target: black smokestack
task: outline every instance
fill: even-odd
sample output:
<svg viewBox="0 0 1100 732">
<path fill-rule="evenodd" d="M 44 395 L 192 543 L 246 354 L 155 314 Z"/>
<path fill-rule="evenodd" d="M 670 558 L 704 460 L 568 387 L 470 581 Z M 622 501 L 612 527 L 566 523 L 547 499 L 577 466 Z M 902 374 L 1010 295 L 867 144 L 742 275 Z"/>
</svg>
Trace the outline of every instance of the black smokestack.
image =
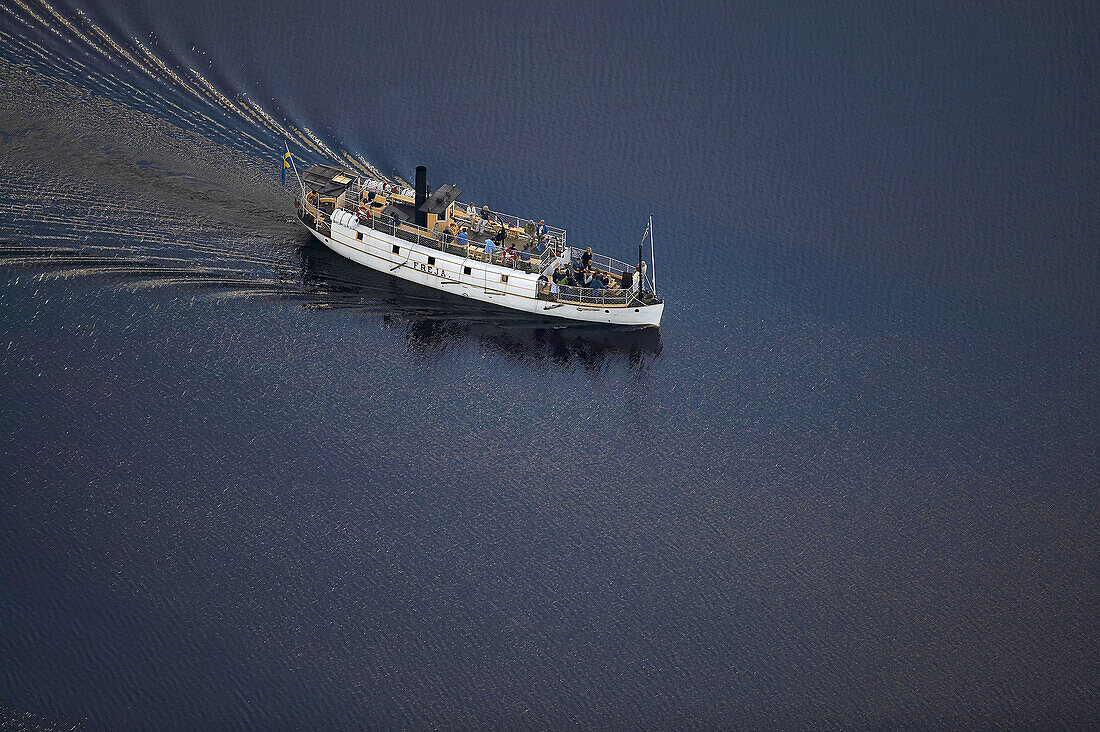
<svg viewBox="0 0 1100 732">
<path fill-rule="evenodd" d="M 427 199 L 427 191 L 426 166 L 417 166 L 415 174 L 415 224 L 421 227 L 427 227 L 427 213 L 420 209 Z"/>
</svg>

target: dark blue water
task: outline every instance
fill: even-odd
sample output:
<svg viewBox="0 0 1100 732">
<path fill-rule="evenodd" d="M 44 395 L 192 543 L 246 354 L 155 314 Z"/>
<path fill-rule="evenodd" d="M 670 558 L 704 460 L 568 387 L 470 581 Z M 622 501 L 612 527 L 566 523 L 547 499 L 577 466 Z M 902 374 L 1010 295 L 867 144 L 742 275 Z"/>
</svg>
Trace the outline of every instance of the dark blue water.
<svg viewBox="0 0 1100 732">
<path fill-rule="evenodd" d="M 292 3 L 60 3 L 0 3 L 0 645 L 0 713 L 9 725 L 126 729 L 437 727 L 1089 727 L 1099 714 L 1100 465 L 1100 247 L 1100 13 L 1094 4 L 600 5 L 330 5 L 307 13 Z M 658 287 L 669 300 L 659 332 L 563 326 L 472 306 L 357 268 L 314 243 L 294 221 L 291 188 L 280 188 L 277 166 L 284 139 L 300 163 L 331 162 L 406 178 L 423 163 L 434 186 L 454 181 L 471 201 L 567 227 L 571 241 L 628 260 L 652 211 Z"/>
</svg>

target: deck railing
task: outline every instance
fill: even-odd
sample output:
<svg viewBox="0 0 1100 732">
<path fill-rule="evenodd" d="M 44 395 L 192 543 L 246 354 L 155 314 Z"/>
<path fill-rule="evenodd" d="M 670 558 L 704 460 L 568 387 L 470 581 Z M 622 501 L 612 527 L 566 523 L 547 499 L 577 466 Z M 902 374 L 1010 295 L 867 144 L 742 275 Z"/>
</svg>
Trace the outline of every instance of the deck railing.
<svg viewBox="0 0 1100 732">
<path fill-rule="evenodd" d="M 603 288 L 598 289 L 565 285 L 558 286 L 557 301 L 584 305 L 621 307 L 630 304 L 633 299 L 633 293 L 629 290 Z"/>
</svg>

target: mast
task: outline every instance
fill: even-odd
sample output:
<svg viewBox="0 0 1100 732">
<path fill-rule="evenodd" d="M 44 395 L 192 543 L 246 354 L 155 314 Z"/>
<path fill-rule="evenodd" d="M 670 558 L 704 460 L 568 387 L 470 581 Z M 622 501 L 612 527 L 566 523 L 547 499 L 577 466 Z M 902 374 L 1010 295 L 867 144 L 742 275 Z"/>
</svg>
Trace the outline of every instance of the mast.
<svg viewBox="0 0 1100 732">
<path fill-rule="evenodd" d="M 651 260 L 652 284 L 654 297 L 658 296 L 657 295 L 655 269 L 654 248 L 652 230 L 652 214 L 650 214 L 649 221 L 649 235 L 651 246 Z"/>
</svg>

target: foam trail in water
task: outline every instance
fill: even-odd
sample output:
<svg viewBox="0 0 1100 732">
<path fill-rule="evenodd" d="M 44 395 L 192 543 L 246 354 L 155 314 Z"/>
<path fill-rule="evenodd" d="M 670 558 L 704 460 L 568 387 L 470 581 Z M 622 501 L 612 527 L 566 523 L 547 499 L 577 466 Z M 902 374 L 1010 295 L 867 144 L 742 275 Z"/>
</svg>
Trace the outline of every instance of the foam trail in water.
<svg viewBox="0 0 1100 732">
<path fill-rule="evenodd" d="M 124 103 L 138 103 L 147 111 L 166 116 L 174 122 L 256 155 L 265 156 L 281 149 L 283 140 L 328 160 L 341 163 L 369 177 L 385 178 L 380 172 L 360 155 L 350 152 L 341 144 L 331 145 L 308 124 L 280 121 L 244 93 L 226 94 L 195 68 L 160 58 L 156 51 L 135 38 L 127 42 L 115 39 L 83 9 L 75 9 L 71 20 L 46 0 L 36 0 L 34 8 L 28 0 L 14 0 L 15 6 L 2 5 L 8 15 L 24 26 L 40 28 L 48 34 L 104 59 L 117 70 L 133 72 L 156 83 L 153 88 L 143 88 L 128 82 L 118 74 L 103 74 L 80 63 L 72 53 L 57 54 L 29 39 L 7 34 L 8 45 L 35 59 L 37 67 L 49 74 L 50 70 L 64 71 L 70 81 L 109 93 Z M 203 103 L 198 106 L 180 104 L 161 92 L 174 91 Z"/>
</svg>

